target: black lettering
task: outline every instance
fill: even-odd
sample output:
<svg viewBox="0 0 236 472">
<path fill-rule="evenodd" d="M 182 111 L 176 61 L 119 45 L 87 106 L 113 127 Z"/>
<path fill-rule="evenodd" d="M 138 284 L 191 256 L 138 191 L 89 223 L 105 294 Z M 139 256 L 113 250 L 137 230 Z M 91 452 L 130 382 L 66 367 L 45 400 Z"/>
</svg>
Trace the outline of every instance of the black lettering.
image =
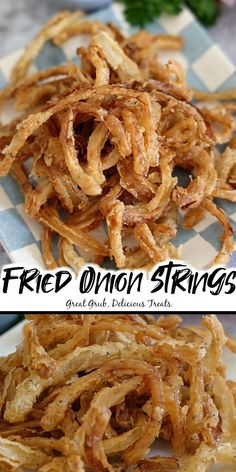
<svg viewBox="0 0 236 472">
<path fill-rule="evenodd" d="M 99 272 L 97 276 L 97 279 L 94 291 L 95 294 L 99 294 L 98 293 L 103 283 L 105 282 L 105 289 L 104 287 L 105 292 L 107 292 L 112 293 L 116 278 L 115 274 L 107 273 L 106 274 L 102 276 L 103 275 Z"/>
<path fill-rule="evenodd" d="M 56 273 L 55 294 L 56 293 L 58 293 L 63 288 L 67 285 L 69 284 L 72 279 L 72 275 L 68 271 L 64 270 L 62 270 Z M 63 279 L 65 275 L 65 279 L 63 281 Z"/>
<path fill-rule="evenodd" d="M 192 272 L 191 271 L 191 270 L 186 268 L 186 269 L 179 270 L 174 273 L 172 277 L 173 282 L 172 284 L 171 293 L 173 294 L 175 293 L 177 288 L 183 291 L 186 291 L 186 287 L 185 287 L 180 283 L 188 279 Z"/>
<path fill-rule="evenodd" d="M 199 274 L 197 271 L 194 275 L 193 282 L 192 293 L 195 294 L 196 294 L 196 292 L 201 283 L 203 282 L 203 286 L 202 291 L 204 292 L 206 291 L 206 287 L 208 282 L 208 273 L 205 273 L 198 278 Z"/>
<path fill-rule="evenodd" d="M 167 264 L 159 266 L 153 274 L 152 273 L 151 280 L 153 282 L 157 282 L 157 285 L 152 289 L 151 293 L 155 293 L 160 290 L 164 287 L 165 294 L 166 293 L 168 293 L 169 287 L 169 283 L 171 278 L 172 270 L 175 269 L 182 267 L 186 267 L 186 265 L 182 264 L 175 263 L 171 261 Z M 163 282 L 162 278 L 164 275 L 165 273 L 165 278 Z"/>
<path fill-rule="evenodd" d="M 35 289 L 28 283 L 30 282 L 37 278 L 37 277 L 40 273 L 38 269 L 33 269 L 25 270 L 24 268 L 23 272 L 20 277 L 20 281 L 19 294 L 22 294 L 25 288 L 26 288 L 32 292 Z"/>
<path fill-rule="evenodd" d="M 70 309 L 72 305 L 72 301 L 70 299 L 68 300 L 67 300 L 66 304 L 66 308 Z"/>
<path fill-rule="evenodd" d="M 36 283 L 36 293 L 39 293 L 41 289 L 41 283 L 43 276 L 42 278 L 42 274 L 40 274 L 37 276 Z"/>
<path fill-rule="evenodd" d="M 118 292 L 123 292 L 127 285 L 127 280 L 126 275 L 125 273 L 122 273 L 118 275 L 116 280 L 115 287 Z"/>
<path fill-rule="evenodd" d="M 5 272 L 5 276 L 2 278 L 3 282 L 3 293 L 7 293 L 8 289 L 10 279 L 11 280 L 16 280 L 20 277 L 12 274 L 13 271 L 18 271 L 23 269 L 23 267 L 10 267 L 12 268 L 7 268 L 3 269 L 3 272 Z"/>
<path fill-rule="evenodd" d="M 142 291 L 141 290 L 141 287 L 142 283 L 143 275 L 142 273 L 138 274 L 135 277 L 133 273 L 129 274 L 131 275 L 128 286 L 127 290 L 127 294 L 130 294 L 133 287 L 136 282 L 138 282 L 137 291 L 138 292 Z"/>
<path fill-rule="evenodd" d="M 53 291 L 53 287 L 49 289 L 48 290 L 47 286 L 52 284 L 52 282 L 49 282 L 50 279 L 55 277 L 51 274 L 46 274 L 42 279 L 41 289 L 43 293 L 48 293 L 52 291 Z"/>
<path fill-rule="evenodd" d="M 152 288 L 151 293 L 155 293 L 162 289 L 162 288 L 164 285 L 164 283 L 162 279 L 158 277 L 162 277 L 164 273 L 165 269 L 168 266 L 160 266 L 162 267 L 158 267 L 154 273 L 152 274 L 151 278 L 151 282 L 157 282 L 157 283 L 153 289 Z"/>
<path fill-rule="evenodd" d="M 95 281 L 95 271 L 93 267 L 89 266 L 86 270 L 84 270 L 81 276 L 80 281 L 80 292 L 83 293 L 87 293 L 91 291 Z"/>
<path fill-rule="evenodd" d="M 224 292 L 227 294 L 231 294 L 235 292 L 236 286 L 235 288 L 235 283 L 230 282 L 230 278 L 235 279 L 236 275 L 236 272 L 234 271 L 233 271 L 228 274 L 226 279 L 225 284 L 226 288 L 227 286 L 231 287 L 226 291 Z"/>
<path fill-rule="evenodd" d="M 209 276 L 208 281 L 208 285 L 210 289 L 212 289 L 216 287 L 216 291 L 210 290 L 210 293 L 213 295 L 218 295 L 221 291 L 226 277 L 226 273 L 225 273 L 221 275 L 217 278 L 219 272 L 221 271 L 225 271 L 225 269 L 223 268 L 216 268 Z"/>
</svg>

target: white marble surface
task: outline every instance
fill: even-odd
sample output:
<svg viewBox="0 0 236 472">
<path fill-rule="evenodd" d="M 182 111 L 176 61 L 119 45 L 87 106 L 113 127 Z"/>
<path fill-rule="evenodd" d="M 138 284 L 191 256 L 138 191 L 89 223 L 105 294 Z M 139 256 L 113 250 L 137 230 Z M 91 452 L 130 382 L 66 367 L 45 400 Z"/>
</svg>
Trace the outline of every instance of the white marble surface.
<svg viewBox="0 0 236 472">
<path fill-rule="evenodd" d="M 59 10 L 69 8 L 75 8 L 76 0 L 0 0 L 0 57 L 7 55 L 17 49 L 24 47 L 36 33 L 40 28 L 40 26 Z M 222 14 L 218 22 L 214 27 L 208 28 L 208 32 L 221 47 L 234 63 L 236 63 L 236 49 L 235 45 L 236 31 L 236 8 L 231 8 L 223 7 Z M 0 267 L 10 261 L 9 260 L 0 244 Z"/>
<path fill-rule="evenodd" d="M 223 50 L 233 62 L 236 65 L 236 49 L 235 45 L 236 31 L 236 7 L 232 8 L 224 7 L 222 10 L 222 14 L 219 19 L 217 23 L 212 27 L 207 29 L 208 33 L 213 39 L 216 42 L 220 45 Z"/>
</svg>

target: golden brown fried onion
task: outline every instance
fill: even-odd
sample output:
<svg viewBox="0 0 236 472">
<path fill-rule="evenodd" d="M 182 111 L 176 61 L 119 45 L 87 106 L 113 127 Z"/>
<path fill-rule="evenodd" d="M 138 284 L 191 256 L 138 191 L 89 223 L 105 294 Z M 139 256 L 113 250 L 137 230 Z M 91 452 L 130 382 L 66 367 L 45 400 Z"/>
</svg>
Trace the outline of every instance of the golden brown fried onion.
<svg viewBox="0 0 236 472">
<path fill-rule="evenodd" d="M 85 19 L 80 11 L 70 12 L 66 11 L 60 13 L 47 23 L 29 45 L 14 67 L 10 85 L 0 92 L 0 105 L 12 98 L 21 116 L 10 123 L 0 127 L 0 176 L 11 174 L 18 182 L 24 195 L 26 213 L 43 224 L 42 239 L 42 255 L 46 265 L 50 270 L 66 264 L 78 272 L 85 261 L 81 250 L 87 252 L 87 260 L 101 264 L 106 256 L 110 257 L 118 268 L 150 268 L 156 263 L 170 257 L 180 257 L 180 251 L 170 242 L 176 235 L 180 210 L 188 211 L 184 216 L 184 229 L 191 227 L 201 220 L 208 210 L 224 225 L 224 241 L 214 263 L 227 263 L 233 248 L 232 229 L 228 219 L 211 199 L 216 197 L 236 201 L 236 166 L 235 143 L 232 137 L 235 127 L 233 116 L 235 112 L 234 91 L 214 94 L 192 91 L 187 87 L 182 67 L 171 59 L 163 66 L 158 59 L 158 52 L 163 49 L 179 49 L 183 47 L 183 38 L 167 35 L 154 35 L 145 31 L 141 31 L 126 39 L 115 26 Z M 47 40 L 57 45 L 78 34 L 91 35 L 88 47 L 78 48 L 82 66 L 70 63 L 27 75 L 29 67 Z M 190 179 L 187 187 L 182 187 L 173 173 L 178 166 L 189 172 Z M 191 103 L 192 95 L 199 100 L 227 100 L 223 103 L 209 108 L 199 105 L 199 109 Z M 215 159 L 215 143 L 229 142 L 226 150 Z M 58 236 L 58 259 L 54 257 L 52 249 L 52 234 Z M 24 162 L 33 159 L 31 174 L 34 178 L 33 185 Z M 107 243 L 100 242 L 99 236 L 104 225 L 107 233 Z M 175 219 L 165 225 L 175 211 Z M 63 220 L 58 216 L 65 210 Z"/>
<path fill-rule="evenodd" d="M 200 327 L 182 326 L 180 316 L 163 317 L 130 315 L 44 315 L 29 316 L 24 329 L 24 337 L 16 352 L 0 359 L 0 466 L 2 471 L 18 471 L 32 469 L 42 472 L 53 471 L 89 472 L 94 471 L 127 471 L 131 465 L 138 472 L 158 471 L 205 472 L 211 464 L 235 464 L 236 403 L 235 385 L 234 381 L 226 381 L 222 357 L 223 346 L 228 346 L 235 353 L 235 341 L 225 335 L 223 327 L 214 315 L 203 316 Z M 171 442 L 172 457 L 145 458 L 157 437 Z"/>
</svg>

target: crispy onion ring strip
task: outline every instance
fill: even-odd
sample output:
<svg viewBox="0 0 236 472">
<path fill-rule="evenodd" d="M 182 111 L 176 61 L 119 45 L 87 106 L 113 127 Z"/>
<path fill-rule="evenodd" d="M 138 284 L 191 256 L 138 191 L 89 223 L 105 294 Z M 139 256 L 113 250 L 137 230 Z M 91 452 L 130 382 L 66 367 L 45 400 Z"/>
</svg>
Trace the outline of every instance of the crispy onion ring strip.
<svg viewBox="0 0 236 472">
<path fill-rule="evenodd" d="M 106 217 L 107 224 L 111 250 L 111 254 L 114 258 L 116 262 L 118 268 L 121 268 L 125 266 L 125 254 L 123 249 L 122 238 L 122 228 L 124 209 L 125 207 L 123 202 L 117 200 L 111 209 Z"/>
<path fill-rule="evenodd" d="M 142 347 L 128 345 L 130 346 L 125 346 L 121 343 L 111 343 L 107 342 L 103 346 L 95 345 L 93 347 L 77 348 L 58 362 L 57 372 L 55 374 L 52 378 L 42 379 L 37 375 L 33 375 L 27 378 L 19 385 L 14 397 L 12 400 L 7 402 L 4 417 L 8 422 L 18 422 L 23 421 L 32 408 L 39 395 L 47 388 L 52 385 L 57 385 L 65 380 L 65 372 L 68 378 L 77 372 L 98 367 L 103 364 L 104 358 L 109 355 L 111 358 L 120 356 L 128 358 L 130 357 L 131 353 L 137 350 L 143 351 Z M 25 395 L 27 391 L 27 396 Z"/>
<path fill-rule="evenodd" d="M 205 198 L 202 203 L 203 208 L 216 217 L 223 227 L 223 232 L 221 248 L 213 262 L 214 265 L 227 264 L 229 260 L 230 256 L 234 250 L 233 230 L 228 218 L 223 210 L 216 206 L 216 204 L 212 202 L 209 198 Z"/>
<path fill-rule="evenodd" d="M 62 123 L 60 138 L 63 149 L 65 160 L 71 175 L 73 179 L 80 187 L 83 191 L 89 195 L 97 195 L 101 193 L 101 189 L 100 185 L 96 182 L 95 178 L 85 172 L 81 166 L 79 160 L 75 146 L 74 136 L 73 125 L 74 116 L 72 108 L 69 108 L 65 115 L 64 119 Z"/>
<path fill-rule="evenodd" d="M 51 208 L 45 208 L 40 211 L 39 216 L 40 221 L 45 225 L 51 229 L 52 231 L 56 232 L 66 239 L 72 244 L 74 244 L 80 248 L 87 252 L 91 250 L 94 254 L 107 255 L 108 251 L 106 246 L 99 241 L 87 234 L 82 230 L 77 229 L 76 231 L 71 227 L 65 224 Z"/>
<path fill-rule="evenodd" d="M 81 18 L 83 14 L 79 10 L 72 13 L 68 11 L 60 12 L 52 18 L 36 36 L 26 49 L 24 53 L 17 62 L 13 69 L 12 73 L 11 82 L 15 84 L 24 78 L 27 72 L 30 65 L 43 47 L 46 41 L 51 39 L 56 36 L 71 24 L 77 21 Z"/>
<path fill-rule="evenodd" d="M 42 234 L 41 238 L 42 252 L 43 259 L 47 268 L 51 270 L 57 269 L 58 265 L 55 258 L 53 254 L 53 249 L 52 234 L 53 234 L 48 227 L 44 226 L 43 227 Z"/>
</svg>

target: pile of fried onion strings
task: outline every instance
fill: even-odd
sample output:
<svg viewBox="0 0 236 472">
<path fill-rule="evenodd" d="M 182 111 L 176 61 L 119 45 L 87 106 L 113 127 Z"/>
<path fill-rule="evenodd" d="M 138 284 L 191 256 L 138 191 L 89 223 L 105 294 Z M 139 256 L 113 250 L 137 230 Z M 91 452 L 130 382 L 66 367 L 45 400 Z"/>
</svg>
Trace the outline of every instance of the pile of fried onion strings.
<svg viewBox="0 0 236 472">
<path fill-rule="evenodd" d="M 72 12 L 64 11 L 51 19 L 29 45 L 14 67 L 10 84 L 0 92 L 0 105 L 5 106 L 7 101 L 12 100 L 19 117 L 0 127 L 0 175 L 5 176 L 10 173 L 18 182 L 24 195 L 26 213 L 42 224 L 42 254 L 47 268 L 54 269 L 60 266 L 70 266 L 77 272 L 88 261 L 101 265 L 108 256 L 118 268 L 143 268 L 148 270 L 158 263 L 169 258 L 181 258 L 181 250 L 172 243 L 180 224 L 187 230 L 193 227 L 209 212 L 222 226 L 221 247 L 212 264 L 226 264 L 234 248 L 233 233 L 229 218 L 214 199 L 218 198 L 236 202 L 236 140 L 234 136 L 235 90 L 212 94 L 191 90 L 186 83 L 182 66 L 171 59 L 163 65 L 157 55 L 164 50 L 176 50 L 183 48 L 183 38 L 167 35 L 155 35 L 145 31 L 141 31 L 126 39 L 114 25 L 86 19 L 80 11 Z M 77 49 L 80 65 L 70 62 L 31 74 L 28 69 L 48 40 L 59 46 L 76 35 L 89 35 L 88 45 Z M 176 174 L 177 167 L 185 170 L 189 176 L 188 184 L 182 187 Z M 52 238 L 55 234 L 58 252 L 54 256 Z M 223 153 L 217 150 L 216 144 L 227 144 Z M 212 102 L 206 108 L 204 101 Z M 183 210 L 183 222 L 179 220 Z"/>
<path fill-rule="evenodd" d="M 215 315 L 204 316 L 199 326 L 182 326 L 180 316 L 155 317 L 150 315 L 44 315 L 29 316 L 24 328 L 24 338 L 14 353 L 0 359 L 0 470 L 4 472 L 34 470 L 41 472 L 118 472 L 133 470 L 137 472 L 161 472 L 168 471 L 191 472 L 206 472 L 211 464 L 233 465 L 232 471 L 236 466 L 236 383 L 225 378 L 226 369 L 222 361 L 222 350 L 224 346 L 236 353 L 236 343 L 225 334 L 222 326 Z M 157 455 L 151 458 L 145 457 L 157 439 L 161 439 L 171 444 L 172 454 L 167 457 L 157 454 L 161 446 L 157 440 L 154 447 Z"/>
</svg>

